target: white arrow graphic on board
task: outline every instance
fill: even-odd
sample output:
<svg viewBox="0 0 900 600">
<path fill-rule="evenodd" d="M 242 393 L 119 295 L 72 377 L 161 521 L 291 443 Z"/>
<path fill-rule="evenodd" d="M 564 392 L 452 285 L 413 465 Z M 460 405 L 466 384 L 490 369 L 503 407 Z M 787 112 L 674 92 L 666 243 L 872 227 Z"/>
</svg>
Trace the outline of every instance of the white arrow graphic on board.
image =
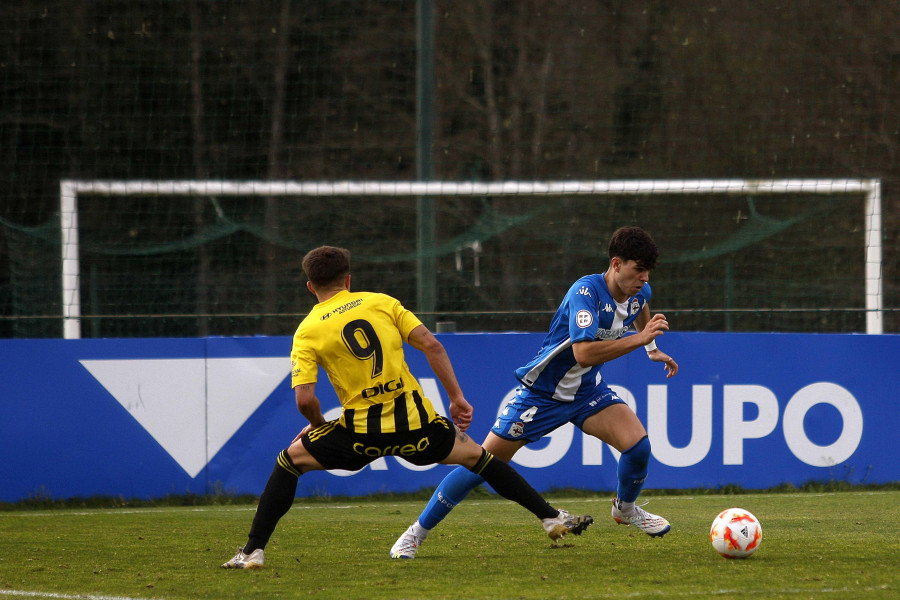
<svg viewBox="0 0 900 600">
<path fill-rule="evenodd" d="M 91 374 L 141 425 L 193 479 L 286 377 L 290 370 L 290 361 L 284 357 L 257 358 L 97 360 L 83 360 L 79 361 Z"/>
</svg>

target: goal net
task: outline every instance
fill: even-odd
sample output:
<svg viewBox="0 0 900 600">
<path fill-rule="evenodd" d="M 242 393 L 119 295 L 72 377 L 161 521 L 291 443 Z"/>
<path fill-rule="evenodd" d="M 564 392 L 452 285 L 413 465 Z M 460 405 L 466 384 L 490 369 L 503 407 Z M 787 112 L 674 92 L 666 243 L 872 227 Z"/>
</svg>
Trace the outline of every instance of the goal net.
<svg viewBox="0 0 900 600">
<path fill-rule="evenodd" d="M 300 261 L 307 250 L 322 244 L 345 246 L 353 252 L 354 288 L 392 293 L 432 326 L 468 331 L 542 331 L 568 286 L 581 275 L 606 269 L 606 244 L 612 231 L 623 225 L 639 225 L 651 232 L 661 249 L 659 266 L 651 275 L 654 310 L 665 311 L 678 330 L 741 331 L 883 332 L 880 181 L 869 179 L 547 181 L 543 182 L 203 181 L 61 181 L 62 329 L 65 338 L 223 335 L 290 334 L 315 300 L 306 292 Z"/>
</svg>

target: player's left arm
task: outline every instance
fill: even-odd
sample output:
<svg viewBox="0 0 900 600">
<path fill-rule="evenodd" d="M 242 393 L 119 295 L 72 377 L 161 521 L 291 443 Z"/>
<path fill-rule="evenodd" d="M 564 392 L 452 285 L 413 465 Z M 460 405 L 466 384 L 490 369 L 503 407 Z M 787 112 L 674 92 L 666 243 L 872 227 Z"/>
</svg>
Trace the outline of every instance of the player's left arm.
<svg viewBox="0 0 900 600">
<path fill-rule="evenodd" d="M 670 378 L 677 374 L 678 370 L 678 364 L 668 355 L 655 346 L 656 338 L 652 340 L 653 349 L 647 349 L 648 358 L 652 361 L 665 363 L 666 377 Z M 650 323 L 652 318 L 658 317 L 660 315 L 651 316 L 649 308 L 649 304 L 645 303 L 641 311 L 635 319 L 634 324 L 636 331 L 641 332 Z"/>
<path fill-rule="evenodd" d="M 451 418 L 460 431 L 466 431 L 472 421 L 473 408 L 466 399 L 456 377 L 450 358 L 443 345 L 425 325 L 419 325 L 410 332 L 408 339 L 411 346 L 424 353 L 432 370 L 439 380 L 448 394 L 450 405 L 449 409 Z"/>
</svg>

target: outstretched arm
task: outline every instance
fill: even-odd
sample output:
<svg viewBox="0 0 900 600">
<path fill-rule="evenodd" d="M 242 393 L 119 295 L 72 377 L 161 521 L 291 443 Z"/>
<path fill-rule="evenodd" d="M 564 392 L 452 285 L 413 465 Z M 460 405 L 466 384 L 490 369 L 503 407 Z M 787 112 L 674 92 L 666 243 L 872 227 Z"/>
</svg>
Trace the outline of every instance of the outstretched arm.
<svg viewBox="0 0 900 600">
<path fill-rule="evenodd" d="M 466 399 L 457 380 L 452 364 L 444 347 L 428 328 L 423 325 L 419 325 L 409 335 L 409 344 L 424 353 L 432 370 L 435 374 L 448 394 L 450 402 L 450 415 L 453 421 L 461 431 L 466 431 L 471 422 L 473 409 Z"/>
</svg>

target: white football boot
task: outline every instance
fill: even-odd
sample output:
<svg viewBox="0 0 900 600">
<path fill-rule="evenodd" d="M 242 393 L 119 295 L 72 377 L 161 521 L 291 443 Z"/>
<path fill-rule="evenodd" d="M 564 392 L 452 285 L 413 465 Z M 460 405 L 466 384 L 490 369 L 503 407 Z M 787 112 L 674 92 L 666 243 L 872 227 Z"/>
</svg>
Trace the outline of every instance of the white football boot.
<svg viewBox="0 0 900 600">
<path fill-rule="evenodd" d="M 390 551 L 390 557 L 393 559 L 411 559 L 415 558 L 416 553 L 423 540 L 416 536 L 411 525 L 397 540 L 392 547 Z"/>
<path fill-rule="evenodd" d="M 232 569 L 258 569 L 264 567 L 264 551 L 260 547 L 249 554 L 244 553 L 243 548 L 239 548 L 236 554 L 232 559 L 221 565 L 221 568 Z"/>
<path fill-rule="evenodd" d="M 624 525 L 632 525 L 637 527 L 652 537 L 660 537 L 667 533 L 671 528 L 670 524 L 665 518 L 648 512 L 636 505 L 629 511 L 624 511 L 619 508 L 619 501 L 616 497 L 612 502 L 612 516 L 617 523 Z"/>
</svg>

